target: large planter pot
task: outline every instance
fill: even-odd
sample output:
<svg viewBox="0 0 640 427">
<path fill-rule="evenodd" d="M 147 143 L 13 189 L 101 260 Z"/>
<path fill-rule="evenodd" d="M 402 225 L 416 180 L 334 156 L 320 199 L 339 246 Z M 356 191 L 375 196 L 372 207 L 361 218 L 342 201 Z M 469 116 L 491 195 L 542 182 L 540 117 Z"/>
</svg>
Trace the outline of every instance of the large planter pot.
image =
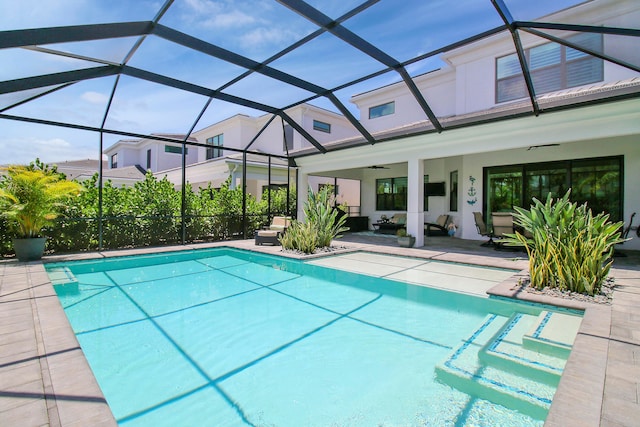
<svg viewBox="0 0 640 427">
<path fill-rule="evenodd" d="M 415 237 L 411 236 L 405 236 L 401 237 L 398 237 L 398 243 L 401 247 L 405 247 L 410 248 L 414 246 L 415 242 Z"/>
<path fill-rule="evenodd" d="M 42 237 L 43 238 L 13 238 L 13 245 L 16 256 L 19 261 L 32 261 L 41 259 L 44 252 L 46 242 L 46 238 Z"/>
</svg>

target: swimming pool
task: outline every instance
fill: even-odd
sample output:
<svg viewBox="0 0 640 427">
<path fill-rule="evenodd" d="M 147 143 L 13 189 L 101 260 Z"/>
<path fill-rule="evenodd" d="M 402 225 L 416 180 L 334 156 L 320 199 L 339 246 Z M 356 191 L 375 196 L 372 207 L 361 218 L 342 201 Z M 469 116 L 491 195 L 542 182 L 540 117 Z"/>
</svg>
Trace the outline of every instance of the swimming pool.
<svg viewBox="0 0 640 427">
<path fill-rule="evenodd" d="M 478 297 L 392 281 L 246 251 L 219 248 L 208 250 L 52 264 L 46 266 L 57 293 L 91 367 L 120 426 L 230 425 L 285 426 L 542 425 L 573 339 L 555 336 L 549 325 L 580 321 L 575 313 L 551 311 L 544 307 Z"/>
</svg>

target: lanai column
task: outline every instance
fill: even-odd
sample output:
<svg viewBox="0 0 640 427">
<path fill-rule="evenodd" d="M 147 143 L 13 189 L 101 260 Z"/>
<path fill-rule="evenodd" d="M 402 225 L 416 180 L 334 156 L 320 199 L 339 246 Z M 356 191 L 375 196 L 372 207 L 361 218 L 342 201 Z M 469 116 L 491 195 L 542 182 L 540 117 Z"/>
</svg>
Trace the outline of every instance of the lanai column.
<svg viewBox="0 0 640 427">
<path fill-rule="evenodd" d="M 308 174 L 302 173 L 298 170 L 298 177 L 297 200 L 297 218 L 300 222 L 304 220 L 304 206 L 307 201 L 308 195 L 309 181 Z"/>
<path fill-rule="evenodd" d="M 415 236 L 416 240 L 415 246 L 418 247 L 424 246 L 424 181 L 424 163 L 422 159 L 410 159 L 408 162 L 408 193 L 407 216 L 407 232 Z"/>
</svg>

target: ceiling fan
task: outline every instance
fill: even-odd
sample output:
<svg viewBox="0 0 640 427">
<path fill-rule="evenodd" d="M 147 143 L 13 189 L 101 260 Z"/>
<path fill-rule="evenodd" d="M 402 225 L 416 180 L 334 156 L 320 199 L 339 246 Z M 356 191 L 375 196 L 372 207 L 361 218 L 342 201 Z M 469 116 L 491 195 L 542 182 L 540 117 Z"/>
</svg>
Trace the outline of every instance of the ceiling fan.
<svg viewBox="0 0 640 427">
<path fill-rule="evenodd" d="M 373 166 L 369 166 L 366 168 L 373 169 L 389 169 L 388 167 L 376 165 L 371 165 Z"/>
</svg>

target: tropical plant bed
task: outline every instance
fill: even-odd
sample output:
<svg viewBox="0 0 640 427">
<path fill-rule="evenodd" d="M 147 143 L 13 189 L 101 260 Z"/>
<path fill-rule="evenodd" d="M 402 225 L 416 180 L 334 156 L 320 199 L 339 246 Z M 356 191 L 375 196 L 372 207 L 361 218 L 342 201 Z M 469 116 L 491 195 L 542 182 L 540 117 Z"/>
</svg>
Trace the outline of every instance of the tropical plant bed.
<svg viewBox="0 0 640 427">
<path fill-rule="evenodd" d="M 304 257 L 305 256 L 309 256 L 337 252 L 342 251 L 350 249 L 345 246 L 335 246 L 331 246 L 323 247 L 316 248 L 312 253 L 306 253 L 300 250 L 294 249 L 281 249 L 281 252 L 289 254 L 292 254 Z"/>
<path fill-rule="evenodd" d="M 542 295 L 558 298 L 590 303 L 611 305 L 615 285 L 615 280 L 610 277 L 605 279 L 599 293 L 592 296 L 567 290 L 562 290 L 556 287 L 545 286 L 541 289 L 537 289 L 531 285 L 529 275 L 523 278 L 518 286 L 525 292 L 533 294 Z"/>
</svg>

